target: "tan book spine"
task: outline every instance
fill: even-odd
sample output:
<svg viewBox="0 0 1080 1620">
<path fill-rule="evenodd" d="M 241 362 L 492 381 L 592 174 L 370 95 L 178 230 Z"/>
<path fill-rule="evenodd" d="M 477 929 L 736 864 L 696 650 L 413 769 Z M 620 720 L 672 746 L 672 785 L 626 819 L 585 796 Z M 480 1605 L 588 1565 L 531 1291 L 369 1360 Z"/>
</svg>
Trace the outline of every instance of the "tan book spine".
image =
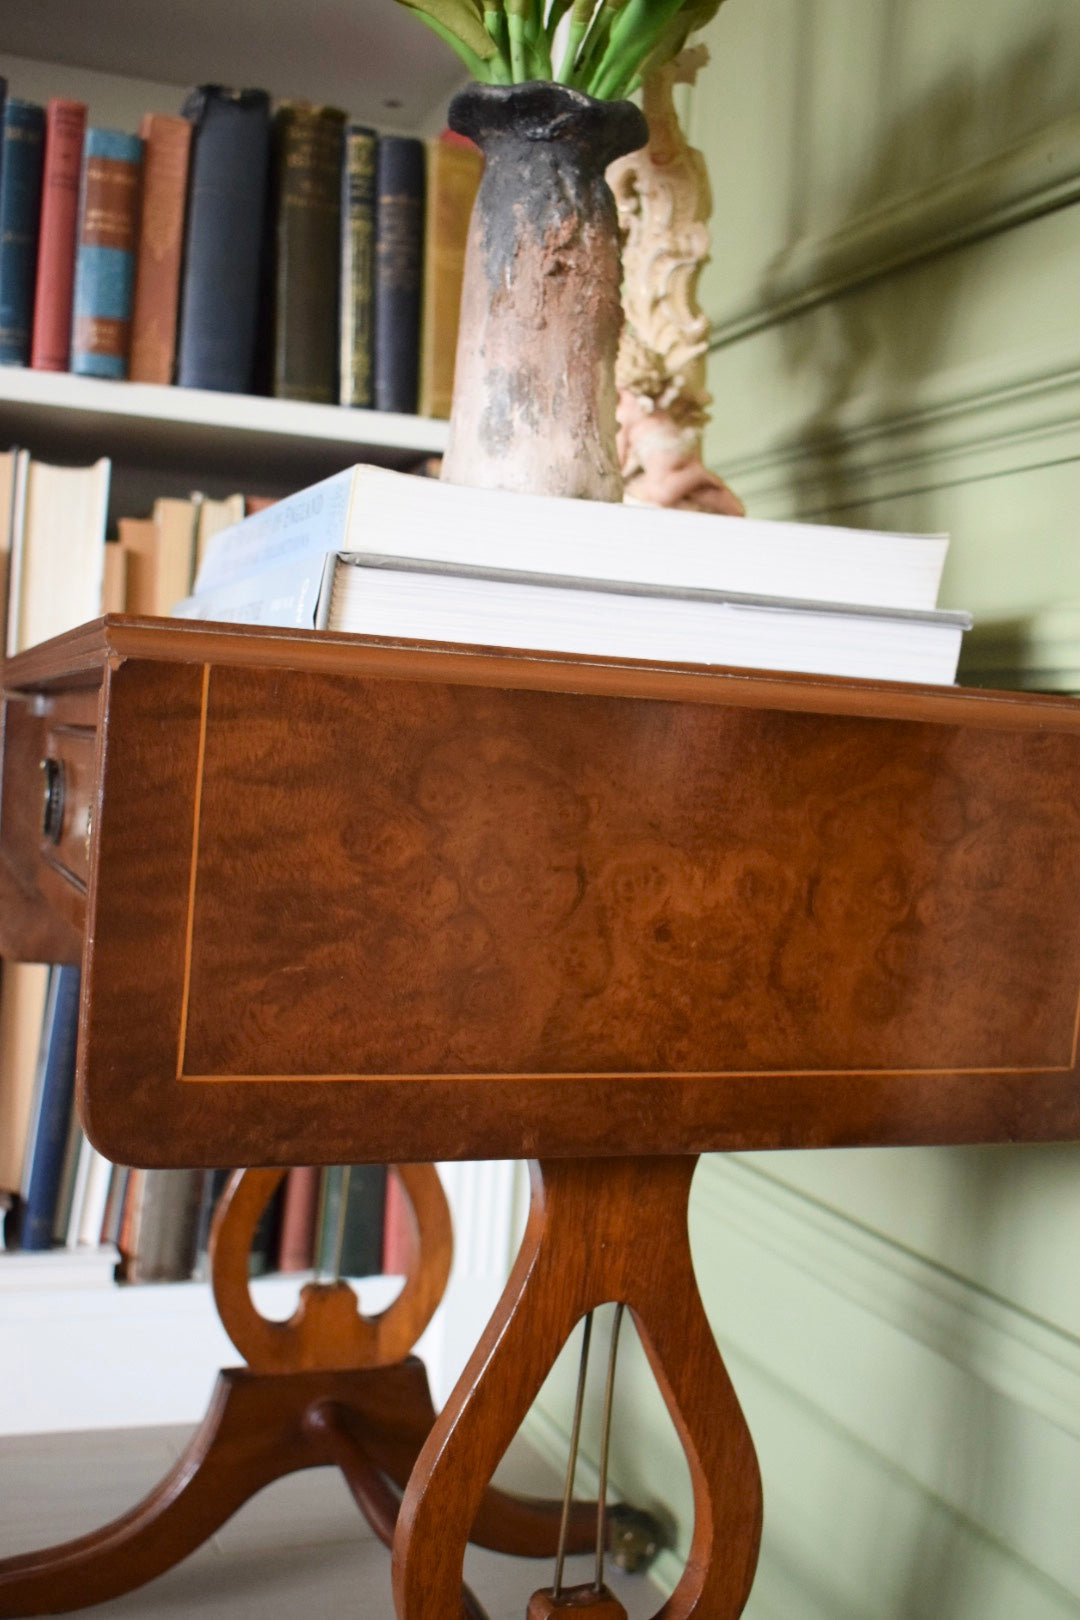
<svg viewBox="0 0 1080 1620">
<path fill-rule="evenodd" d="M 195 573 L 197 574 L 210 539 L 217 533 L 242 521 L 245 516 L 245 497 L 240 492 L 221 499 L 202 497 L 197 500 Z"/>
<path fill-rule="evenodd" d="M 421 328 L 419 411 L 422 416 L 449 419 L 451 409 L 465 253 L 472 210 L 483 169 L 483 159 L 479 149 L 441 138 L 428 142 L 423 294 Z"/>
<path fill-rule="evenodd" d="M 16 1194 L 20 1188 L 28 1130 L 33 1103 L 34 1081 L 43 1025 L 49 969 L 44 964 L 7 961 L 3 963 L 0 985 L 0 1190 Z"/>
<path fill-rule="evenodd" d="M 102 612 L 106 614 L 127 612 L 127 576 L 129 553 L 119 542 L 111 541 L 105 545 L 105 560 L 102 596 Z"/>
<path fill-rule="evenodd" d="M 186 196 L 192 125 L 184 118 L 147 113 L 139 130 L 144 143 L 142 212 L 138 237 L 129 378 L 134 381 L 167 384 L 174 381 L 178 308 Z"/>
<path fill-rule="evenodd" d="M 157 585 L 157 613 L 169 616 L 177 603 L 191 593 L 194 565 L 197 514 L 195 502 L 188 498 L 162 497 L 154 502 L 153 519 L 157 533 L 159 567 Z"/>
<path fill-rule="evenodd" d="M 132 614 L 153 615 L 158 611 L 156 606 L 158 591 L 158 558 L 157 531 L 153 519 L 119 518 L 118 528 L 120 544 L 128 555 L 127 568 L 126 610 Z"/>
</svg>

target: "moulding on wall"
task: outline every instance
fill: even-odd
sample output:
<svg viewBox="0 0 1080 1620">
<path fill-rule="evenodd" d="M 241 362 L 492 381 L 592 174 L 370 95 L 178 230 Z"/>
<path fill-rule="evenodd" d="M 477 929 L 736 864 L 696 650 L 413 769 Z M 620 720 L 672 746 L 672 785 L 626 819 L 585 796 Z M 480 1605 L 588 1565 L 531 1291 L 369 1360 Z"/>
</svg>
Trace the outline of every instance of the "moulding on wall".
<svg viewBox="0 0 1080 1620">
<path fill-rule="evenodd" d="M 1080 458 L 1080 358 L 1059 353 L 1038 357 L 1022 375 L 1003 380 L 999 375 L 950 379 L 951 390 L 928 386 L 922 401 L 901 412 L 876 411 L 867 401 L 852 400 L 844 409 L 846 420 L 824 432 L 807 431 L 797 439 L 779 438 L 748 455 L 723 458 L 723 473 L 744 500 L 766 504 L 779 495 L 786 511 L 793 508 L 805 519 L 850 507 Z"/>
<path fill-rule="evenodd" d="M 919 190 L 853 216 L 842 230 L 824 237 L 805 236 L 780 255 L 752 298 L 741 308 L 713 311 L 710 348 L 715 350 L 891 272 L 1022 223 L 1080 199 L 1080 112 L 1059 120 L 1005 152 Z"/>
<path fill-rule="evenodd" d="M 1080 1595 L 1080 1576 L 1063 1527 L 1075 1519 L 1080 1401 L 1080 1341 L 846 1218 L 737 1157 L 715 1157 L 702 1162 L 690 1204 L 694 1253 L 713 1258 L 700 1272 L 706 1301 L 761 1456 L 766 1492 L 766 1530 L 760 1583 L 746 1620 L 786 1613 L 886 1620 L 915 1548 L 929 1541 L 950 1551 L 973 1588 L 1012 1593 L 979 1613 L 1057 1620 Z M 567 1423 L 540 1399 L 525 1425 L 529 1440 L 557 1467 L 565 1466 Z M 672 1489 L 674 1478 L 657 1415 L 644 1409 L 640 1421 L 658 1494 Z M 653 1569 L 658 1584 L 670 1591 L 682 1570 L 680 1550 L 668 1550 Z M 847 1608 L 843 1599 L 860 1590 L 860 1567 L 879 1568 L 879 1589 Z M 579 1495 L 596 1487 L 596 1463 L 587 1445 L 579 1456 Z M 835 1498 L 830 1547 L 821 1546 L 820 1490 Z M 783 1608 L 782 1593 L 805 1588 L 799 1602 Z M 821 1610 L 809 1601 L 820 1586 Z M 681 1524 L 681 1552 L 690 1531 Z"/>
<path fill-rule="evenodd" d="M 691 1218 L 697 1229 L 734 1230 L 923 1345 L 1009 1400 L 1080 1438 L 1080 1340 L 987 1293 L 945 1269 L 851 1221 L 733 1155 L 704 1160 L 694 1184 Z"/>
<path fill-rule="evenodd" d="M 791 1388 L 729 1352 L 729 1366 L 751 1416 L 765 1468 L 765 1519 L 761 1561 L 744 1620 L 895 1620 L 899 1616 L 933 1616 L 935 1620 L 1076 1620 L 1077 1584 L 1053 1579 L 1005 1536 L 995 1534 L 825 1416 Z M 657 1579 L 678 1577 L 675 1559 L 657 1569 Z M 986 1495 L 993 1495 L 997 1481 L 985 1480 Z"/>
</svg>

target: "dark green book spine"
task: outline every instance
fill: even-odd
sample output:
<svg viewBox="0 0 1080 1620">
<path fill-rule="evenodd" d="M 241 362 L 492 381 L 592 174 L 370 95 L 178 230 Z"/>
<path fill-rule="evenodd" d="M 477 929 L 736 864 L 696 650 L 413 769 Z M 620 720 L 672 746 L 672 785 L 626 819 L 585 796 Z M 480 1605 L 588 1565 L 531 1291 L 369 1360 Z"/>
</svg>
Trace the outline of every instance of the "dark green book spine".
<svg viewBox="0 0 1080 1620">
<path fill-rule="evenodd" d="M 345 133 L 342 185 L 340 304 L 339 340 L 340 404 L 368 409 L 374 405 L 373 301 L 374 293 L 375 213 L 375 177 L 377 133 L 364 125 L 350 124 Z"/>
<path fill-rule="evenodd" d="M 381 1274 L 387 1173 L 384 1165 L 362 1165 L 347 1167 L 333 1167 L 324 1172 L 316 1239 L 316 1262 L 319 1273 L 324 1276 L 363 1277 Z"/>
<path fill-rule="evenodd" d="M 333 403 L 337 400 L 337 320 L 340 261 L 342 170 L 345 114 L 336 109 L 295 102 L 285 104 L 276 112 L 273 125 L 274 225 L 273 367 L 272 391 L 278 398 Z"/>
</svg>

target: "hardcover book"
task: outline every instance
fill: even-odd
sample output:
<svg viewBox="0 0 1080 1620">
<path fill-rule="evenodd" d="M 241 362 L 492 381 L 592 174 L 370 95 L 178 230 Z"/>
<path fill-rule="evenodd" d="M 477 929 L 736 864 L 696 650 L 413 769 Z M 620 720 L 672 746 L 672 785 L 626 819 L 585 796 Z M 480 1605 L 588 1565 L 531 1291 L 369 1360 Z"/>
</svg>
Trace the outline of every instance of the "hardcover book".
<svg viewBox="0 0 1080 1620">
<path fill-rule="evenodd" d="M 421 298 L 422 292 L 425 158 L 423 142 L 409 137 L 383 136 L 378 142 L 376 158 L 376 215 L 374 309 L 374 357 L 375 407 L 382 411 L 414 413 L 417 409 Z"/>
<path fill-rule="evenodd" d="M 147 113 L 140 127 L 143 149 L 142 197 L 137 247 L 129 378 L 134 381 L 169 385 L 174 379 L 182 249 L 192 125 L 186 118 Z"/>
<path fill-rule="evenodd" d="M 382 1274 L 384 1208 L 387 1172 L 385 1165 L 369 1164 L 328 1168 L 323 1173 L 317 1235 L 316 1268 L 322 1276 L 359 1278 Z"/>
<path fill-rule="evenodd" d="M 111 464 L 106 457 L 88 467 L 53 466 L 31 458 L 26 451 L 18 452 L 12 532 L 8 612 L 7 648 L 8 656 L 97 617 L 101 611 L 105 558 L 105 531 Z"/>
<path fill-rule="evenodd" d="M 154 503 L 152 515 L 146 519 L 121 517 L 118 524 L 121 551 L 126 555 L 125 610 L 139 615 L 167 616 L 177 602 L 190 592 L 194 562 L 196 513 L 195 503 L 191 499 L 162 497 Z"/>
<path fill-rule="evenodd" d="M 419 413 L 424 416 L 448 419 L 451 411 L 465 256 L 473 206 L 483 170 L 483 156 L 473 143 L 449 131 L 427 144 L 423 287 L 420 348 Z"/>
<path fill-rule="evenodd" d="M 62 966 L 52 969 L 43 1030 L 39 1085 L 24 1181 L 24 1204 L 19 1232 L 21 1246 L 29 1251 L 51 1248 L 73 1112 L 80 976 L 78 967 Z"/>
<path fill-rule="evenodd" d="M 280 398 L 332 403 L 337 399 L 337 316 L 340 267 L 342 166 L 345 114 L 338 109 L 288 101 L 276 111 L 273 126 L 274 216 L 273 349 L 272 393 Z"/>
<path fill-rule="evenodd" d="M 30 365 L 37 369 L 67 371 L 70 357 L 73 292 L 80 184 L 87 109 L 84 103 L 53 97 L 47 106 L 40 221 Z"/>
<path fill-rule="evenodd" d="M 378 553 L 348 552 L 299 559 L 298 563 L 253 574 L 177 605 L 176 615 L 227 622 L 323 629 L 389 638 L 853 677 L 942 684 L 954 681 L 962 636 L 971 619 L 964 613 L 902 610 L 739 594 L 692 587 L 671 587 L 417 560 Z"/>
<path fill-rule="evenodd" d="M 375 216 L 375 168 L 378 137 L 375 130 L 360 124 L 348 124 L 345 136 L 342 181 L 339 337 L 339 402 L 346 406 L 368 408 L 374 406 L 374 368 L 373 321 Z"/>
<path fill-rule="evenodd" d="M 45 964 L 4 961 L 0 983 L 0 1190 L 14 1195 L 20 1190 L 34 1100 L 36 1066 L 41 1043 L 50 969 Z"/>
<path fill-rule="evenodd" d="M 0 364 L 27 365 L 30 359 L 35 279 L 40 218 L 45 129 L 44 108 L 31 102 L 9 97 L 4 110 L 0 154 Z"/>
<path fill-rule="evenodd" d="M 209 591 L 256 569 L 282 565 L 306 554 L 356 550 L 468 565 L 631 582 L 920 610 L 935 607 L 948 538 L 745 518 L 471 488 L 359 464 L 287 498 L 215 535 L 200 558 L 195 591 Z"/>
<path fill-rule="evenodd" d="M 314 1256 L 315 1230 L 319 1201 L 321 1174 L 319 1167 L 304 1167 L 290 1169 L 286 1178 L 282 1206 L 278 1269 L 283 1272 L 305 1271 L 312 1268 Z"/>
<path fill-rule="evenodd" d="M 70 370 L 78 374 L 118 379 L 126 378 L 130 345 L 142 144 L 138 137 L 110 129 L 90 128 L 85 140 L 75 272 Z"/>
<path fill-rule="evenodd" d="M 205 1172 L 201 1170 L 175 1169 L 155 1169 L 139 1173 L 138 1196 L 132 1210 L 132 1218 L 124 1235 L 124 1280 L 130 1283 L 150 1283 L 185 1280 L 191 1276 L 195 1265 L 199 1215 Z"/>
<path fill-rule="evenodd" d="M 230 90 L 213 84 L 200 87 L 186 101 L 182 112 L 193 124 L 187 221 L 182 274 L 178 342 L 177 381 L 183 386 L 244 393 L 252 387 L 260 294 L 269 156 L 269 98 L 264 90 Z"/>
</svg>

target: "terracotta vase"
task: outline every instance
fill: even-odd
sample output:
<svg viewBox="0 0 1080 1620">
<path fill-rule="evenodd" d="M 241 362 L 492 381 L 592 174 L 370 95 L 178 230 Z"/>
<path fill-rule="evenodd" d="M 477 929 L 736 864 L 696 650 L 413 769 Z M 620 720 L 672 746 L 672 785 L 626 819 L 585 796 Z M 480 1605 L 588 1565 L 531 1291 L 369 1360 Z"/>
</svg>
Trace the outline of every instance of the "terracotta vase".
<svg viewBox="0 0 1080 1620">
<path fill-rule="evenodd" d="M 615 364 L 622 321 L 620 249 L 616 209 L 604 172 L 613 159 L 644 145 L 648 131 L 641 111 L 630 102 L 604 102 L 548 82 L 506 87 L 472 85 L 453 99 L 448 116 L 451 128 L 474 139 L 487 158 L 468 241 L 449 444 L 442 477 L 455 483 L 613 501 L 623 496 L 616 438 Z"/>
</svg>

